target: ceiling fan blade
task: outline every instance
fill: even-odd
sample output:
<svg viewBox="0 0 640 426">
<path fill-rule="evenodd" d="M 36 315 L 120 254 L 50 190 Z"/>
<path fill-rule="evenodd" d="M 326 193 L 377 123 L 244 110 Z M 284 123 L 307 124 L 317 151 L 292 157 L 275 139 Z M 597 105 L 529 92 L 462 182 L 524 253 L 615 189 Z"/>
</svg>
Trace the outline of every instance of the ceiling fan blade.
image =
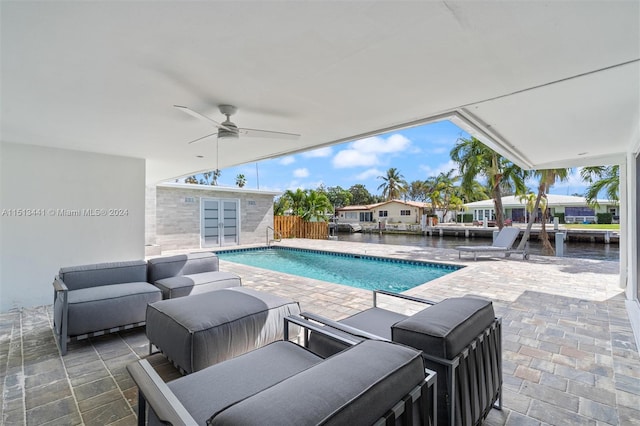
<svg viewBox="0 0 640 426">
<path fill-rule="evenodd" d="M 219 128 L 233 132 L 234 130 L 213 119 L 195 111 L 185 106 L 175 105 L 173 106 L 187 114 L 199 119 L 209 121 L 215 124 Z"/>
<path fill-rule="evenodd" d="M 213 136 L 217 135 L 218 133 L 216 132 L 196 139 L 189 142 L 188 143 L 188 144 L 192 144 L 202 140 L 210 137 Z"/>
<path fill-rule="evenodd" d="M 272 131 L 253 129 L 243 128 L 238 129 L 239 134 L 244 136 L 251 137 L 258 137 L 271 138 L 282 139 L 297 140 L 302 135 L 298 134 Z"/>
</svg>

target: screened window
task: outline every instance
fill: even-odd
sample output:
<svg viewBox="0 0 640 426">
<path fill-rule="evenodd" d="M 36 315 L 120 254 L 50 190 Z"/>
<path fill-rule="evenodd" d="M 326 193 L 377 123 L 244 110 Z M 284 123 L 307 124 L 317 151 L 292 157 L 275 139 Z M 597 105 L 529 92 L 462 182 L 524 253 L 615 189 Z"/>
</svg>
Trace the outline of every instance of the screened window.
<svg viewBox="0 0 640 426">
<path fill-rule="evenodd" d="M 380 210 L 379 213 L 379 217 L 388 217 L 388 211 L 384 210 Z"/>
<path fill-rule="evenodd" d="M 401 210 L 400 213 L 401 216 L 409 216 L 411 215 L 411 211 L 409 210 Z"/>
</svg>

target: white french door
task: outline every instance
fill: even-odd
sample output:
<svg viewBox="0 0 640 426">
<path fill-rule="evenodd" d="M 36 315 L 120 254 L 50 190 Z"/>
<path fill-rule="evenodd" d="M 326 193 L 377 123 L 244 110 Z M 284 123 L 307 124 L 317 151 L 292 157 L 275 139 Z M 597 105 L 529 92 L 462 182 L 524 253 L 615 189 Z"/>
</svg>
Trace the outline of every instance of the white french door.
<svg viewBox="0 0 640 426">
<path fill-rule="evenodd" d="M 239 199 L 227 199 L 201 198 L 201 247 L 213 247 L 235 245 L 239 244 Z"/>
</svg>

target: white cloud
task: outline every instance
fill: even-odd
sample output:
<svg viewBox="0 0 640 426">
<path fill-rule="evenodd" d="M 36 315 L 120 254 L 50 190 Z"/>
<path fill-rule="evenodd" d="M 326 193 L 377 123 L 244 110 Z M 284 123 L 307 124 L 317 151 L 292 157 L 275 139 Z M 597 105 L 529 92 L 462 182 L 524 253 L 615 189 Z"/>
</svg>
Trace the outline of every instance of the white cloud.
<svg viewBox="0 0 640 426">
<path fill-rule="evenodd" d="M 305 152 L 301 154 L 303 157 L 310 158 L 314 158 L 327 157 L 331 156 L 332 152 L 333 152 L 331 147 L 323 147 L 325 148 L 321 148 L 310 151 Z"/>
<path fill-rule="evenodd" d="M 335 168 L 345 168 L 363 166 L 370 166 L 377 165 L 379 162 L 377 155 L 370 153 L 360 152 L 354 149 L 344 149 L 346 150 L 339 151 L 333 159 L 332 163 Z"/>
<path fill-rule="evenodd" d="M 402 152 L 407 152 L 411 146 L 411 141 L 403 135 L 398 134 L 394 134 L 386 138 L 376 136 L 363 139 L 351 143 L 348 148 L 338 152 L 332 161 L 334 168 L 344 168 L 365 166 L 373 166 L 381 164 L 382 161 L 380 157 L 383 153 L 387 157 Z"/>
<path fill-rule="evenodd" d="M 425 177 L 423 180 L 427 178 L 437 176 L 441 173 L 448 173 L 452 168 L 454 171 L 454 176 L 459 175 L 459 169 L 457 164 L 452 160 L 450 160 L 445 163 L 440 164 L 435 167 L 432 167 L 428 165 L 420 165 L 419 168 L 425 172 Z"/>
<path fill-rule="evenodd" d="M 378 176 L 382 176 L 386 173 L 375 168 L 371 168 L 355 176 L 355 179 L 360 180 L 366 180 L 370 178 L 377 178 Z"/>
<path fill-rule="evenodd" d="M 280 159 L 279 164 L 283 165 L 287 165 L 291 164 L 295 162 L 295 157 L 293 156 L 286 156 Z"/>
<path fill-rule="evenodd" d="M 293 172 L 293 176 L 297 178 L 304 178 L 309 176 L 309 170 L 306 168 L 298 168 L 300 169 L 295 169 Z"/>
<path fill-rule="evenodd" d="M 411 141 L 403 135 L 398 134 L 394 134 L 385 139 L 377 136 L 363 139 L 356 141 L 351 144 L 351 149 L 353 149 L 363 153 L 384 154 L 400 152 L 406 150 L 411 145 Z"/>
</svg>

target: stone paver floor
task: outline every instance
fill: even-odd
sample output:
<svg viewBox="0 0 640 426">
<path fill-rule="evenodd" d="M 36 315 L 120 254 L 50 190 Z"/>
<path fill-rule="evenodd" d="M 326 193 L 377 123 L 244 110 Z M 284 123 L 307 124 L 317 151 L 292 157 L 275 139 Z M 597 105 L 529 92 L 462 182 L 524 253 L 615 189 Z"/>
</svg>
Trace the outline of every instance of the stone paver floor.
<svg viewBox="0 0 640 426">
<path fill-rule="evenodd" d="M 442 249 L 309 240 L 285 240 L 280 245 L 464 264 L 461 270 L 406 292 L 433 300 L 468 294 L 492 298 L 498 315 L 503 316 L 503 366 L 504 380 L 503 411 L 493 410 L 484 424 L 493 425 L 565 424 L 574 425 L 640 425 L 640 359 L 626 311 L 623 292 L 619 287 L 618 263 L 586 260 L 533 257 L 527 263 L 517 256 L 507 259 L 458 260 L 457 252 Z M 71 343 L 67 356 L 60 356 L 53 337 L 51 305 L 0 314 L 0 424 L 15 425 L 77 424 L 98 425 L 132 425 L 136 423 L 137 389 L 125 369 L 127 364 L 147 355 L 148 341 L 141 329 Z M 371 306 L 371 294 L 367 291 L 221 261 L 221 269 L 241 274 L 244 285 L 299 300 L 302 309 L 338 319 Z M 150 356 L 151 363 L 166 381 L 179 376 L 161 354 Z M 420 307 L 402 305 L 410 312 Z"/>
</svg>

